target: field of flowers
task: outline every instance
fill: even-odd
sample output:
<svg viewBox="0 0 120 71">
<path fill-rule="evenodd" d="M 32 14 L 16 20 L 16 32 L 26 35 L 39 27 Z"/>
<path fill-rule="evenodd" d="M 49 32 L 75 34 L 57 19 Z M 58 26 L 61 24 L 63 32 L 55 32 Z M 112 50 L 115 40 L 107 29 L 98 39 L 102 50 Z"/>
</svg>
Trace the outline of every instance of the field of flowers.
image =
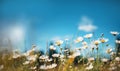
<svg viewBox="0 0 120 71">
<path fill-rule="evenodd" d="M 31 50 L 27 50 L 27 51 L 23 53 L 19 52 L 19 50 L 13 50 L 13 52 L 7 52 L 9 53 L 1 52 L 0 55 L 0 71 L 120 71 L 120 40 L 117 40 L 116 37 L 120 34 L 117 32 L 110 32 L 113 36 L 114 39 L 115 37 L 115 46 L 112 48 L 110 44 L 108 44 L 109 40 L 107 37 L 106 39 L 104 34 L 101 34 L 99 38 L 95 38 L 94 33 L 87 34 L 83 36 L 79 36 L 74 39 L 70 40 L 69 39 L 61 40 L 57 40 L 48 44 L 50 42 L 47 42 L 46 48 L 46 52 L 40 51 L 35 49 L 37 48 L 36 45 L 33 44 Z M 113 49 L 114 48 L 116 49 Z"/>
</svg>

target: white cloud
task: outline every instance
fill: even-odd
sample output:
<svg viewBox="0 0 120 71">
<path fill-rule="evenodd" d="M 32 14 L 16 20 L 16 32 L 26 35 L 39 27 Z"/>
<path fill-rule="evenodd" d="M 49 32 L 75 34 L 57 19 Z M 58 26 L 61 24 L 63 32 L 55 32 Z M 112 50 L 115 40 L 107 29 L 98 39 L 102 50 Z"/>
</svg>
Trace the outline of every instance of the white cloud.
<svg viewBox="0 0 120 71">
<path fill-rule="evenodd" d="M 91 21 L 90 19 L 86 17 L 82 17 L 81 21 L 78 27 L 79 30 L 87 32 L 91 32 L 97 29 L 97 26 L 93 25 L 92 19 Z"/>
</svg>

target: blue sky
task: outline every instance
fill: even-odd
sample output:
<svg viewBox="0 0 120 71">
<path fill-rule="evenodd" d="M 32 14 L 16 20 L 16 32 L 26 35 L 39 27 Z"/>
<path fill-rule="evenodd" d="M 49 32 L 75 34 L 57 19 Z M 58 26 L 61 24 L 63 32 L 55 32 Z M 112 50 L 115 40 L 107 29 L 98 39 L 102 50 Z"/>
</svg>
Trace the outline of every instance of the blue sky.
<svg viewBox="0 0 120 71">
<path fill-rule="evenodd" d="M 104 33 L 106 37 L 110 39 L 110 42 L 113 46 L 113 38 L 110 33 L 110 31 L 120 31 L 119 27 L 120 25 L 120 0 L 13 0 L 11 1 L 7 0 L 3 0 L 5 1 L 1 1 L 0 10 L 0 25 L 1 33 L 5 31 L 5 30 L 11 34 L 9 28 L 10 27 L 19 26 L 19 27 L 21 26 L 26 29 L 24 29 L 25 33 L 25 37 L 24 42 L 26 42 L 26 48 L 30 49 L 31 44 L 36 44 L 40 49 L 44 49 L 46 45 L 46 41 L 48 41 L 55 38 L 59 38 L 62 39 L 67 37 L 71 37 L 75 35 L 77 33 L 79 24 L 80 24 L 82 17 L 84 17 L 84 16 L 88 18 L 92 21 L 93 21 L 93 25 L 97 26 L 98 27 L 95 31 L 96 36 L 99 36 L 99 34 Z M 87 34 L 87 33 L 83 31 L 79 31 L 79 35 L 82 35 Z"/>
</svg>

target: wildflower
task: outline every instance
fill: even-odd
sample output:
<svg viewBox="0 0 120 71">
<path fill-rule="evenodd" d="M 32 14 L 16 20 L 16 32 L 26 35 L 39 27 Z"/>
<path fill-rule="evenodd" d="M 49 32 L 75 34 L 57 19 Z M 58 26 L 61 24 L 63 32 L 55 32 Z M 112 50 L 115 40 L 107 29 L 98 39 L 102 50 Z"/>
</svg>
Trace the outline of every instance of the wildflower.
<svg viewBox="0 0 120 71">
<path fill-rule="evenodd" d="M 60 54 L 60 58 L 64 58 L 64 57 L 63 53 L 61 56 Z"/>
<path fill-rule="evenodd" d="M 110 54 L 111 56 L 115 56 L 116 53 L 115 52 L 111 52 Z"/>
<path fill-rule="evenodd" d="M 56 67 L 58 65 L 54 63 L 50 65 L 49 64 L 48 68 L 51 69 Z"/>
<path fill-rule="evenodd" d="M 100 41 L 99 40 L 95 40 L 94 43 L 96 46 L 99 45 Z"/>
<path fill-rule="evenodd" d="M 30 69 L 34 70 L 38 67 L 34 66 L 36 67 L 31 67 Z"/>
<path fill-rule="evenodd" d="M 61 55 L 59 54 L 53 54 L 52 57 L 59 57 Z"/>
<path fill-rule="evenodd" d="M 54 63 L 50 65 L 45 65 L 45 64 L 40 66 L 40 70 L 41 69 L 45 70 L 54 68 L 58 65 Z"/>
<path fill-rule="evenodd" d="M 81 48 L 86 49 L 89 47 L 86 45 L 85 45 Z"/>
<path fill-rule="evenodd" d="M 82 45 L 87 45 L 87 42 L 83 41 L 85 42 L 82 42 Z"/>
<path fill-rule="evenodd" d="M 31 61 L 36 61 L 37 55 L 30 55 L 32 56 L 28 56 L 27 59 Z"/>
<path fill-rule="evenodd" d="M 119 44 L 120 44 L 120 40 L 116 40 L 116 43 Z"/>
<path fill-rule="evenodd" d="M 79 43 L 79 42 L 83 41 L 83 37 L 78 37 L 75 41 L 75 43 Z"/>
<path fill-rule="evenodd" d="M 87 67 L 84 69 L 89 70 L 93 69 L 93 67 L 92 63 Z"/>
<path fill-rule="evenodd" d="M 68 58 L 74 58 L 74 56 L 73 55 L 69 55 Z"/>
<path fill-rule="evenodd" d="M 76 57 L 81 55 L 81 53 L 80 52 L 76 52 L 72 54 L 74 55 L 72 56 Z"/>
<path fill-rule="evenodd" d="M 22 56 L 19 54 L 14 54 L 13 57 L 15 59 L 19 58 L 20 57 Z"/>
<path fill-rule="evenodd" d="M 115 60 L 119 62 L 120 61 L 120 57 L 116 57 Z"/>
<path fill-rule="evenodd" d="M 54 59 L 51 58 L 46 60 L 48 61 L 49 62 L 50 62 Z"/>
<path fill-rule="evenodd" d="M 100 60 L 103 62 L 108 62 L 108 59 L 104 58 Z"/>
<path fill-rule="evenodd" d="M 106 51 L 106 53 L 110 54 L 112 51 L 111 47 L 110 49 L 109 47 Z"/>
<path fill-rule="evenodd" d="M 94 57 L 92 57 L 88 58 L 89 63 L 90 62 L 93 62 L 95 60 Z"/>
<path fill-rule="evenodd" d="M 44 60 L 49 58 L 49 56 L 43 55 L 38 58 Z"/>
<path fill-rule="evenodd" d="M 30 63 L 30 61 L 26 61 L 22 64 L 25 65 L 26 65 Z"/>
<path fill-rule="evenodd" d="M 40 69 L 47 70 L 49 68 L 45 65 L 46 64 L 42 65 L 41 64 Z"/>
<path fill-rule="evenodd" d="M 63 42 L 62 40 L 58 40 L 55 42 L 57 46 L 59 46 L 64 43 Z"/>
<path fill-rule="evenodd" d="M 120 33 L 114 31 L 109 32 L 114 36 L 116 36 Z"/>
<path fill-rule="evenodd" d="M 101 40 L 100 38 L 101 43 L 109 42 L 108 41 L 108 39 L 104 38 L 102 38 Z"/>
<path fill-rule="evenodd" d="M 52 44 L 49 48 L 52 50 L 56 50 L 56 49 Z"/>
<path fill-rule="evenodd" d="M 87 34 L 83 37 L 86 38 L 90 39 L 93 35 L 94 34 Z"/>
<path fill-rule="evenodd" d="M 23 53 L 23 56 L 26 56 L 33 55 L 35 50 L 35 47 L 33 48 L 30 50 L 29 50 L 25 53 Z"/>
</svg>

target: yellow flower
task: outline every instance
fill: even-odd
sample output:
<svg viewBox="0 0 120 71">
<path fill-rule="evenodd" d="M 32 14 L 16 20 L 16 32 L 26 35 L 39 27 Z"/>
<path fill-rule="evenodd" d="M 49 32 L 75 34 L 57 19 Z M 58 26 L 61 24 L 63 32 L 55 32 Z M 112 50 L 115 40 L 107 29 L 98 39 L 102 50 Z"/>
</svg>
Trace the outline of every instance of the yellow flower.
<svg viewBox="0 0 120 71">
<path fill-rule="evenodd" d="M 104 38 L 103 38 L 99 40 L 103 43 L 104 43 L 108 41 L 108 39 Z"/>
<path fill-rule="evenodd" d="M 95 46 L 96 45 L 99 45 L 100 41 L 98 40 L 94 41 Z"/>
</svg>

